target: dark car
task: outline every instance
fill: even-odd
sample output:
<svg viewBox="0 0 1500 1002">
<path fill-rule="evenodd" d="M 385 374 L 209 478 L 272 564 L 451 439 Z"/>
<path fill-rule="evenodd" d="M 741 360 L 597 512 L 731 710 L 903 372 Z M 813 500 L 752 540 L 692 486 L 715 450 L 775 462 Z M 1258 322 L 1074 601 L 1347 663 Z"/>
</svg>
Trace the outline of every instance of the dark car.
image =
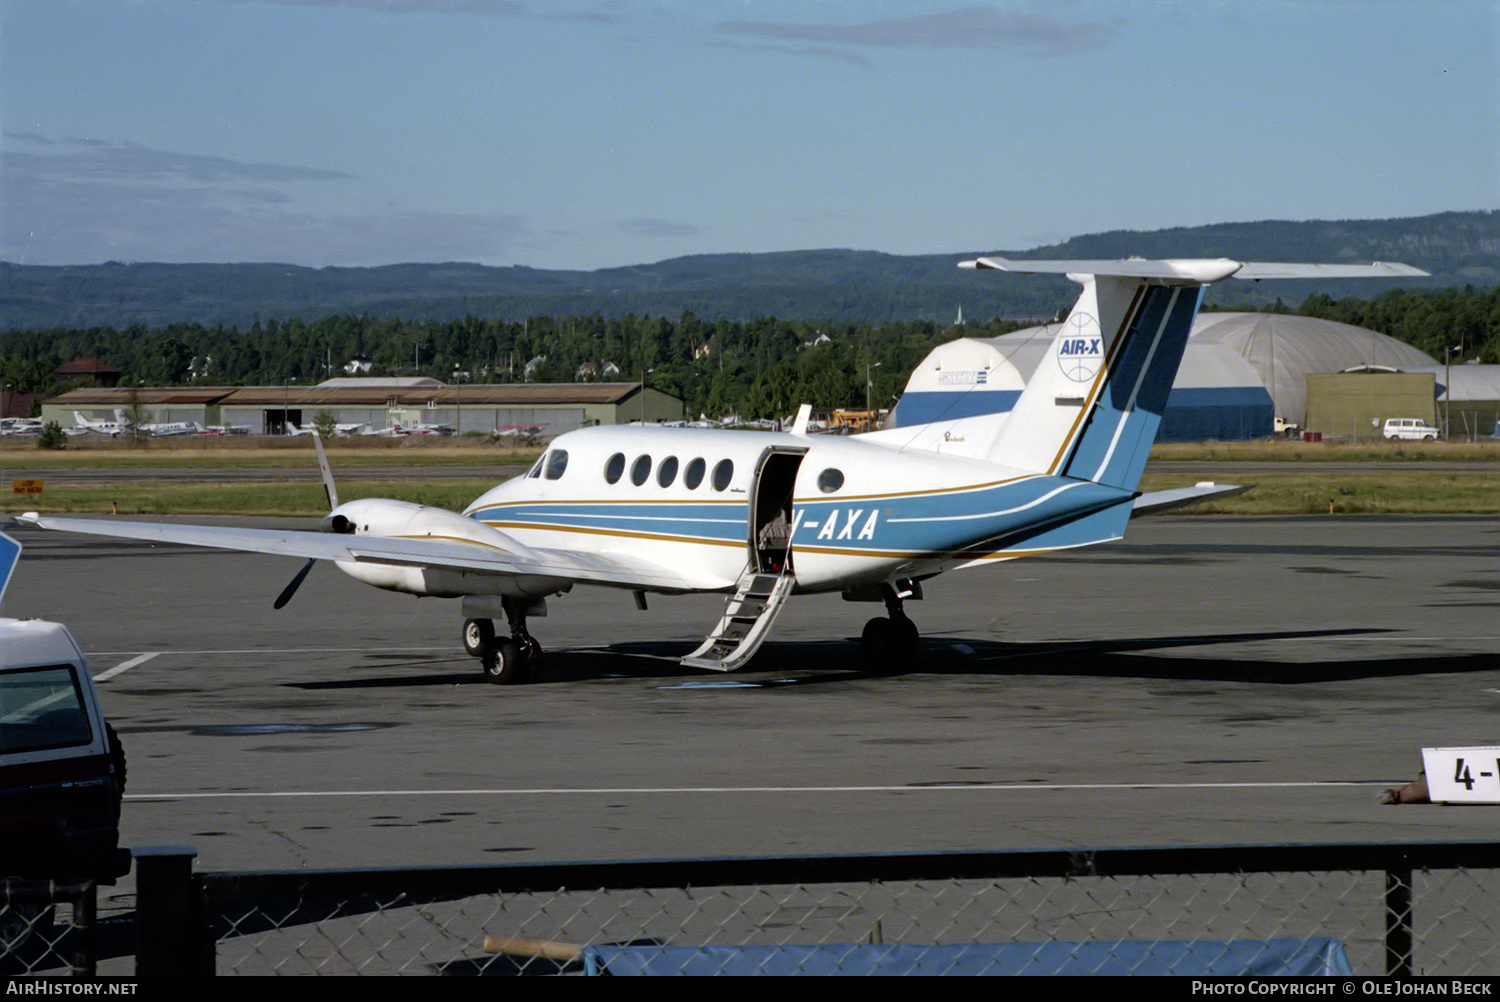
<svg viewBox="0 0 1500 1002">
<path fill-rule="evenodd" d="M 64 625 L 38 620 L 0 619 L 0 848 L 0 877 L 87 877 L 109 880 L 128 870 L 128 855 L 118 850 L 120 809 L 125 780 L 124 753 L 117 736 L 104 719 L 84 656 Z"/>
</svg>

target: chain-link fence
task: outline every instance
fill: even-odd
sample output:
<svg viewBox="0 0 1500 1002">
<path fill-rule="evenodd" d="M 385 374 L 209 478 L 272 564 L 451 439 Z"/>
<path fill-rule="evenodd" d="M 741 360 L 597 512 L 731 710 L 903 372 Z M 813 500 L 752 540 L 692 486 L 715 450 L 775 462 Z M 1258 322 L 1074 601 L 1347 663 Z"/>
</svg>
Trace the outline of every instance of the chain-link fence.
<svg viewBox="0 0 1500 1002">
<path fill-rule="evenodd" d="M 95 961 L 99 951 L 96 936 L 96 887 L 92 880 L 59 881 L 15 878 L 0 879 L 0 975 L 15 976 L 46 972 L 90 976 L 95 973 Z"/>
<path fill-rule="evenodd" d="M 275 875 L 205 875 L 200 884 L 221 973 L 558 974 L 600 967 L 629 947 L 652 962 L 747 973 L 795 969 L 960 971 L 1159 970 L 1224 971 L 1223 964 L 1269 972 L 1275 958 L 1260 949 L 1267 943 L 1334 941 L 1354 973 L 1491 974 L 1500 969 L 1500 845 L 1440 845 L 1187 848 L 717 860 Z"/>
<path fill-rule="evenodd" d="M 136 973 L 503 975 L 610 973 L 1310 973 L 1492 975 L 1500 970 L 1500 842 L 1389 845 L 1259 846 L 1027 851 L 254 873 L 193 873 L 191 849 L 137 853 Z M 8 897 L 8 913 L 29 915 L 30 929 L 85 942 L 72 928 L 75 916 L 89 922 L 92 904 L 69 904 L 67 919 L 39 897 Z M 86 973 L 90 965 L 60 960 L 54 949 L 51 968 Z M 30 939 L 30 957 L 45 941 Z"/>
</svg>

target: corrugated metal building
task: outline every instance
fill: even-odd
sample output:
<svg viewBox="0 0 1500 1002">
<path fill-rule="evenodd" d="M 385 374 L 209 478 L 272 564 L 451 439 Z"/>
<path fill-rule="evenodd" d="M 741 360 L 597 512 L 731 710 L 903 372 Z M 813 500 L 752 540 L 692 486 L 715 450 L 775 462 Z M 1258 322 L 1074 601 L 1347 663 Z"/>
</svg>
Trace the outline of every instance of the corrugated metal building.
<svg viewBox="0 0 1500 1002">
<path fill-rule="evenodd" d="M 274 386 L 219 388 L 137 388 L 133 396 L 155 421 L 196 421 L 205 425 L 247 426 L 252 434 L 282 434 L 289 424 L 309 428 L 325 410 L 340 424 L 362 425 L 372 432 L 396 425 L 446 425 L 460 432 L 489 432 L 517 428 L 539 428 L 547 438 L 587 425 L 683 420 L 684 406 L 680 399 L 639 383 L 554 383 L 448 386 L 432 380 L 339 379 L 315 386 Z M 115 411 L 130 409 L 133 391 L 122 389 L 79 389 L 43 402 L 43 419 L 71 426 L 75 410 L 91 418 L 113 418 Z"/>
</svg>

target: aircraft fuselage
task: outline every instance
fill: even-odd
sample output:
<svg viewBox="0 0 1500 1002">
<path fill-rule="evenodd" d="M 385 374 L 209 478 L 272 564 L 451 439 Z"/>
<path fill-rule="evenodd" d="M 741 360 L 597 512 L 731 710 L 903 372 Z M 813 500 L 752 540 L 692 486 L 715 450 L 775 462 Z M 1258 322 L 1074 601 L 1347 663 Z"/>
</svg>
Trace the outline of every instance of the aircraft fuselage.
<svg viewBox="0 0 1500 1002">
<path fill-rule="evenodd" d="M 824 591 L 928 574 L 981 559 L 997 559 L 1117 538 L 1117 531 L 1103 536 L 1082 515 L 1130 504 L 1133 494 L 1084 481 L 1024 472 L 986 462 L 894 447 L 850 437 L 652 427 L 583 429 L 558 437 L 529 473 L 495 487 L 470 505 L 464 514 L 533 549 L 594 549 L 601 553 L 635 555 L 679 570 L 689 588 L 708 590 L 728 589 L 744 569 L 751 542 L 758 474 L 768 453 L 797 457 L 788 521 L 798 591 Z"/>
</svg>

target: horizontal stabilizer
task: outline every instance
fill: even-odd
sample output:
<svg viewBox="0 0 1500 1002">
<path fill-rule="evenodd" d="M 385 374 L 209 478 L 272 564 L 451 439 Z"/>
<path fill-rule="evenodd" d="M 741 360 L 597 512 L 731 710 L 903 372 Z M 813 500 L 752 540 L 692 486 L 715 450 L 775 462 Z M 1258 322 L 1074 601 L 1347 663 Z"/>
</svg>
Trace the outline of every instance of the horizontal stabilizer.
<svg viewBox="0 0 1500 1002">
<path fill-rule="evenodd" d="M 1240 495 L 1252 489 L 1254 485 L 1227 485 L 1202 482 L 1191 487 L 1145 493 L 1136 498 L 1132 508 L 1131 517 L 1158 513 L 1207 501 Z"/>
<path fill-rule="evenodd" d="M 1429 273 L 1405 264 L 1384 262 L 1365 264 L 1330 264 L 1242 262 L 1229 259 L 1019 260 L 990 256 L 961 262 L 958 267 L 977 270 L 996 270 L 1021 273 L 1098 275 L 1128 278 L 1154 279 L 1165 283 L 1210 284 L 1232 277 L 1245 280 L 1282 279 L 1383 278 L 1426 277 Z"/>
</svg>

